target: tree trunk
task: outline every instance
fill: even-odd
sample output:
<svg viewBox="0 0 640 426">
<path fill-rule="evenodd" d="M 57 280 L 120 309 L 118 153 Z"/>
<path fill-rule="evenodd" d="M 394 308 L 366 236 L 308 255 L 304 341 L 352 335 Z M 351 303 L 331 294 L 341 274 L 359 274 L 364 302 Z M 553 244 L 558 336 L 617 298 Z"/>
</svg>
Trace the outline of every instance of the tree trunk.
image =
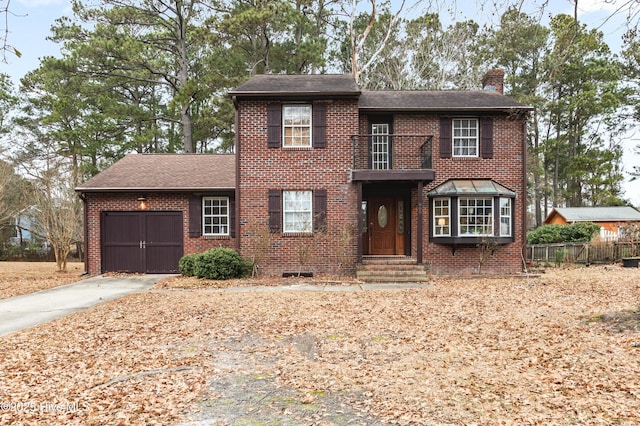
<svg viewBox="0 0 640 426">
<path fill-rule="evenodd" d="M 179 38 L 177 41 L 177 46 L 179 51 L 178 60 L 179 69 L 178 74 L 178 91 L 182 91 L 186 90 L 189 77 L 187 52 L 186 29 L 186 24 L 181 7 L 178 5 L 176 8 L 176 19 L 178 23 Z M 190 108 L 191 106 L 191 96 L 187 96 L 184 92 L 181 103 L 181 119 L 183 138 L 183 148 L 186 153 L 193 153 L 194 149 L 192 131 L 192 124 Z"/>
<path fill-rule="evenodd" d="M 183 129 L 183 141 L 184 149 L 185 153 L 193 153 L 194 149 L 192 137 L 192 125 L 190 111 L 189 113 L 190 107 L 186 100 L 184 105 L 182 105 L 181 117 L 181 121 Z"/>
</svg>

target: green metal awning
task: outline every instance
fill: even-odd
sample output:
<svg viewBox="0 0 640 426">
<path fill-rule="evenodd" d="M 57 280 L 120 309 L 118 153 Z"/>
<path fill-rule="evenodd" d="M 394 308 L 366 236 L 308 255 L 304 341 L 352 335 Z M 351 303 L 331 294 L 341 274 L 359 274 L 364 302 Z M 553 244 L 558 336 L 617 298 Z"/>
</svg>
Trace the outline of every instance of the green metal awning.
<svg viewBox="0 0 640 426">
<path fill-rule="evenodd" d="M 515 197 L 517 193 L 490 179 L 485 180 L 450 180 L 443 183 L 429 192 L 427 195 L 428 197 L 451 196 L 456 196 L 460 195 L 469 196 L 494 196 Z"/>
</svg>

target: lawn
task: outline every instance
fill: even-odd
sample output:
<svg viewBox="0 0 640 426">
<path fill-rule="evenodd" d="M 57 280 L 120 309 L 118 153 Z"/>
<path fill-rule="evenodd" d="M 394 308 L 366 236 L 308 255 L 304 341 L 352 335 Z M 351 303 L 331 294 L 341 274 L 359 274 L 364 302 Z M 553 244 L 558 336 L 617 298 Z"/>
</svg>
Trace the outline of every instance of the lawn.
<svg viewBox="0 0 640 426">
<path fill-rule="evenodd" d="M 48 289 L 54 287 L 79 281 L 84 270 L 84 264 L 80 262 L 68 262 L 66 272 L 59 272 L 55 262 L 18 262 L 0 261 L 0 299 L 3 299 L 20 295 Z"/>
<path fill-rule="evenodd" d="M 156 291 L 132 295 L 0 339 L 0 424 L 189 424 L 201 420 L 213 424 L 378 424 L 481 425 L 510 424 L 603 425 L 640 423 L 640 270 L 608 266 L 550 270 L 536 278 L 454 280 L 434 278 L 425 288 L 410 290 L 345 292 L 323 291 L 224 292 L 215 288 L 221 284 L 198 282 L 196 288 L 179 279 L 160 284 Z"/>
</svg>

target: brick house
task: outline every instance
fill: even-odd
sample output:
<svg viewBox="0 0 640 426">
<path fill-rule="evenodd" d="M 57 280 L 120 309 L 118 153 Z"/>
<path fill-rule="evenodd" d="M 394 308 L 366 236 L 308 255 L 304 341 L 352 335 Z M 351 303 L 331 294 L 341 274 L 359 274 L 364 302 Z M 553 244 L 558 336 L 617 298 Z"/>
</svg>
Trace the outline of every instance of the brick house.
<svg viewBox="0 0 640 426">
<path fill-rule="evenodd" d="M 146 193 L 153 211 L 170 208 L 159 200 L 170 195 L 180 198 L 183 228 L 204 223 L 202 199 L 224 192 L 228 198 L 228 238 L 212 240 L 236 248 L 242 256 L 255 260 L 262 274 L 278 276 L 297 273 L 357 275 L 365 280 L 372 271 L 390 270 L 394 281 L 406 275 L 412 280 L 425 279 L 427 274 L 514 274 L 522 271 L 522 252 L 525 241 L 526 180 L 525 173 L 525 121 L 530 108 L 502 95 L 503 71 L 491 70 L 483 80 L 484 91 L 361 91 L 350 75 L 257 75 L 229 93 L 235 105 L 236 146 L 235 169 L 224 176 L 235 175 L 235 185 L 215 183 L 220 176 L 205 175 L 206 187 L 184 190 L 189 182 L 178 182 L 167 176 L 155 183 L 156 192 L 142 184 L 127 194 Z M 104 217 L 106 208 L 136 210 L 135 199 L 122 206 L 107 205 L 116 187 L 89 181 L 78 189 L 87 202 L 89 251 L 109 249 L 94 241 L 105 225 L 94 222 Z M 197 251 L 211 242 L 195 232 L 182 231 L 184 253 Z M 95 259 L 106 254 L 95 252 L 88 256 L 89 273 L 105 272 L 105 265 L 98 266 Z M 182 155 L 166 156 L 162 166 L 175 171 L 178 167 L 165 164 Z M 134 155 L 129 167 L 145 156 Z M 190 201 L 202 209 L 189 208 Z"/>
<path fill-rule="evenodd" d="M 357 265 L 383 258 L 424 265 L 433 274 L 475 274 L 480 269 L 493 273 L 517 273 L 522 271 L 522 250 L 525 239 L 524 221 L 526 197 L 525 158 L 525 124 L 528 107 L 502 95 L 503 71 L 493 70 L 486 75 L 483 85 L 487 90 L 469 91 L 360 91 L 351 76 L 333 75 L 312 75 L 300 76 L 262 75 L 254 77 L 230 93 L 236 107 L 237 205 L 239 249 L 242 255 L 251 256 L 264 249 L 262 226 L 271 229 L 268 256 L 262 269 L 270 274 L 306 270 L 319 273 L 336 273 L 339 266 L 349 273 L 354 273 Z M 481 246 L 494 253 L 480 261 Z"/>
</svg>

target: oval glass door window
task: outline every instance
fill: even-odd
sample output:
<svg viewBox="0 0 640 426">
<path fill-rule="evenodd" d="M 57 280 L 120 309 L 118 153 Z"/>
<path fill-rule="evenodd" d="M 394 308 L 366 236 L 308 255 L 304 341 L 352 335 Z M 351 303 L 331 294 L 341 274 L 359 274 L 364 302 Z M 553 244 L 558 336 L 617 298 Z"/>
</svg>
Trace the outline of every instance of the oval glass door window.
<svg viewBox="0 0 640 426">
<path fill-rule="evenodd" d="M 380 228 L 385 228 L 388 222 L 388 213 L 387 209 L 385 205 L 381 205 L 378 210 L 378 223 Z"/>
</svg>

